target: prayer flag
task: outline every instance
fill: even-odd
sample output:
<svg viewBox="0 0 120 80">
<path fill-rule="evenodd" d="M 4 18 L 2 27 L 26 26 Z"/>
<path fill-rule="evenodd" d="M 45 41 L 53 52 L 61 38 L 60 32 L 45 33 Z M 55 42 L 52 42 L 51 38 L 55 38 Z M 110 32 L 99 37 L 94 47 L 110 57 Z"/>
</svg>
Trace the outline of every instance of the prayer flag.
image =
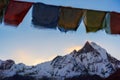
<svg viewBox="0 0 120 80">
<path fill-rule="evenodd" d="M 86 10 L 84 19 L 84 23 L 86 27 L 86 31 L 89 32 L 95 32 L 101 29 L 103 29 L 103 24 L 106 13 L 106 12 L 101 11 L 87 10 Z"/>
<path fill-rule="evenodd" d="M 32 4 L 33 3 L 27 2 L 23 2 L 11 0 L 8 5 L 7 9 L 5 13 L 4 20 L 5 24 L 7 24 L 17 26 L 20 24 L 27 13 L 30 8 L 31 8 Z"/>
<path fill-rule="evenodd" d="M 33 7 L 32 16 L 32 22 L 36 27 L 37 25 L 37 29 L 38 27 L 42 28 L 40 27 L 45 28 L 52 28 L 52 29 L 56 28 L 57 24 L 58 24 L 59 12 L 59 7 L 58 6 L 54 6 L 41 3 L 34 3 Z"/>
<path fill-rule="evenodd" d="M 110 22 L 111 34 L 120 34 L 120 13 L 115 12 L 111 12 L 110 15 Z"/>
<path fill-rule="evenodd" d="M 82 9 L 67 7 L 61 7 L 60 9 L 60 13 L 58 25 L 60 30 L 61 32 L 61 30 L 65 32 L 69 30 L 71 30 L 76 31 L 79 26 L 81 18 L 82 18 L 83 14 L 83 10 Z"/>
</svg>

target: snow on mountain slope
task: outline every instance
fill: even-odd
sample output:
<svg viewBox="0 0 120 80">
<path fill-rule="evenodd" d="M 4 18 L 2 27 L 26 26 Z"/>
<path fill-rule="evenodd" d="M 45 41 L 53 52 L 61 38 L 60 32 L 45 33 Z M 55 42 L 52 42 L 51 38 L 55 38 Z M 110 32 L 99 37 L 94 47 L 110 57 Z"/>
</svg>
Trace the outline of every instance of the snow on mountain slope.
<svg viewBox="0 0 120 80">
<path fill-rule="evenodd" d="M 39 64 L 35 66 L 26 66 L 26 65 L 21 63 L 19 64 L 13 64 L 11 68 L 9 69 L 4 70 L 0 70 L 0 76 L 4 78 L 4 77 L 8 77 L 13 76 L 16 74 L 21 75 L 25 75 L 34 77 L 38 79 L 47 76 L 45 77 L 54 78 L 62 78 L 62 79 L 71 77 L 75 76 L 84 75 L 99 75 L 101 77 L 105 78 L 109 76 L 113 73 L 119 68 L 120 68 L 120 61 L 119 61 L 113 57 L 108 54 L 106 50 L 100 47 L 100 46 L 93 42 L 86 42 L 86 43 L 83 48 L 78 51 L 75 50 L 69 54 L 68 54 L 64 56 L 58 56 L 56 57 L 51 61 Z M 0 64 L 1 66 L 1 62 L 0 60 Z"/>
<path fill-rule="evenodd" d="M 87 42 L 83 48 L 84 49 L 81 49 L 78 53 L 77 58 L 81 60 L 78 61 L 82 62 L 82 63 L 85 67 L 86 68 L 88 73 L 91 74 L 96 74 L 102 77 L 107 77 L 112 73 L 115 71 L 114 67 L 110 62 L 108 59 L 107 54 L 108 54 L 105 49 L 102 48 L 96 44 L 92 42 L 91 43 Z"/>
<path fill-rule="evenodd" d="M 74 72 L 75 75 L 85 74 L 89 74 L 94 75 L 96 74 L 104 78 L 107 77 L 115 71 L 117 69 L 113 68 L 116 66 L 112 65 L 112 64 L 108 59 L 107 53 L 108 54 L 105 49 L 102 48 L 96 44 L 92 42 L 91 43 L 87 42 L 83 48 L 77 52 L 78 51 L 74 51 L 70 54 L 66 55 L 62 57 L 55 58 L 52 62 L 52 64 L 54 68 L 57 71 L 54 74 L 58 76 L 62 76 L 69 77 L 73 76 L 71 74 Z M 62 71 L 64 71 L 64 75 L 63 73 Z"/>
<path fill-rule="evenodd" d="M 100 46 L 93 42 L 91 42 L 91 46 L 100 53 L 102 58 L 105 59 L 107 59 L 107 53 L 106 55 L 107 51 L 106 50 L 100 47 Z"/>
</svg>

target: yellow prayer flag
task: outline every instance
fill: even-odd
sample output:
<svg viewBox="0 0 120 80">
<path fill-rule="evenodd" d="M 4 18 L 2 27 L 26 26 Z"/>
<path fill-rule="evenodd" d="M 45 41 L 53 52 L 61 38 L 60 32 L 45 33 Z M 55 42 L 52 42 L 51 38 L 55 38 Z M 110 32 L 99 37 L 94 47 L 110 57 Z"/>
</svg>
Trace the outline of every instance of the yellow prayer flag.
<svg viewBox="0 0 120 80">
<path fill-rule="evenodd" d="M 87 10 L 86 11 L 84 17 L 84 23 L 86 27 L 86 31 L 89 32 L 95 32 L 101 29 L 103 29 L 103 23 L 106 13 L 106 12 L 101 11 Z"/>
<path fill-rule="evenodd" d="M 60 13 L 58 26 L 59 26 L 64 29 L 67 30 L 77 30 L 77 29 L 79 25 L 81 17 L 82 19 L 83 14 L 83 10 L 81 9 L 74 8 L 68 7 L 61 7 L 60 9 Z"/>
</svg>

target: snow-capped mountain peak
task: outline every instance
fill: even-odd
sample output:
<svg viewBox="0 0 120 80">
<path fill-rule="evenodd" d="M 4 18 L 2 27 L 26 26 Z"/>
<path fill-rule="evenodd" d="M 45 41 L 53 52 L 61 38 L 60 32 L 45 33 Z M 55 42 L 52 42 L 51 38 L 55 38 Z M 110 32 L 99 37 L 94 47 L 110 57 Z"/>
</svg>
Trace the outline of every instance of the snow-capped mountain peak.
<svg viewBox="0 0 120 80">
<path fill-rule="evenodd" d="M 86 42 L 86 43 L 83 47 L 83 48 L 77 51 L 75 50 L 69 54 L 68 54 L 64 56 L 58 56 L 56 57 L 52 60 L 51 61 L 36 65 L 37 66 L 27 66 L 24 64 L 14 64 L 8 69 L 0 70 L 0 75 L 1 77 L 1 73 L 3 78 L 15 75 L 15 74 L 24 75 L 28 75 L 36 78 L 39 79 L 45 76 L 49 77 L 50 78 L 54 78 L 56 80 L 59 78 L 60 80 L 64 80 L 64 78 L 73 77 L 73 76 L 86 75 L 97 75 L 103 78 L 105 78 L 109 76 L 117 70 L 120 66 L 120 61 L 119 61 L 113 57 L 108 54 L 107 51 L 95 43 L 93 42 Z M 0 60 L 0 64 L 1 66 L 1 62 Z"/>
</svg>

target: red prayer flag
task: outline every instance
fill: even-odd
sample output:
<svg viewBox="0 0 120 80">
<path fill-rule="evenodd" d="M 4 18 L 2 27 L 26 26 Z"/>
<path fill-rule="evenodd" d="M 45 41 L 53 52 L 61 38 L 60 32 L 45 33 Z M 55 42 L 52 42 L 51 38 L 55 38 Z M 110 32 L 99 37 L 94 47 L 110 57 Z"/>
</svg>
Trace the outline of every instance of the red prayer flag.
<svg viewBox="0 0 120 80">
<path fill-rule="evenodd" d="M 7 9 L 5 13 L 4 20 L 5 24 L 15 25 L 16 26 L 20 24 L 27 13 L 30 8 L 31 8 L 32 4 L 31 2 L 23 2 L 11 0 L 10 1 L 8 5 Z"/>
<path fill-rule="evenodd" d="M 110 24 L 111 30 L 111 34 L 120 34 L 120 13 L 115 12 L 111 12 L 110 15 Z"/>
</svg>

